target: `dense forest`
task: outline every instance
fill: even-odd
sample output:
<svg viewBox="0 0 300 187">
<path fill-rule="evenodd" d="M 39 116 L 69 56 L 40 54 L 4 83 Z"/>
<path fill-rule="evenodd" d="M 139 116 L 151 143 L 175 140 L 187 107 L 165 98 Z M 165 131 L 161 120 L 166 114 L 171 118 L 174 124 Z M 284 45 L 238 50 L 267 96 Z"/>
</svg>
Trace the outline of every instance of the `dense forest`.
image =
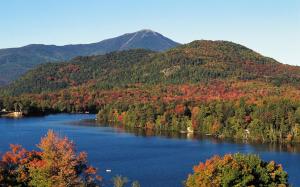
<svg viewBox="0 0 300 187">
<path fill-rule="evenodd" d="M 118 74 L 122 70 L 127 68 L 131 65 L 138 63 L 146 56 L 152 53 L 151 51 L 147 50 L 134 50 L 110 53 L 106 55 L 95 56 L 81 57 L 76 57 L 70 62 L 53 63 L 49 63 L 42 65 L 36 69 L 30 71 L 5 89 L 4 90 L 4 94 L 9 95 L 19 95 L 23 93 L 34 93 L 49 92 L 73 86 L 77 86 L 91 81 L 95 81 L 97 78 L 104 79 L 112 74 Z M 99 80 L 100 82 L 103 80 Z"/>
<path fill-rule="evenodd" d="M 246 104 L 242 98 L 239 102 L 225 101 L 215 101 L 207 103 L 197 104 L 191 108 L 188 104 L 166 105 L 161 104 L 155 105 L 148 104 L 126 105 L 109 105 L 99 111 L 97 118 L 100 123 L 119 124 L 130 127 L 144 128 L 158 130 L 178 131 L 183 132 L 189 131 L 189 129 L 193 132 L 225 138 L 229 138 L 277 142 L 300 142 L 300 109 L 299 104 L 290 102 L 289 100 L 280 100 L 276 101 L 272 100 L 267 101 L 268 104 L 261 105 Z"/>
<path fill-rule="evenodd" d="M 201 40 L 177 47 L 161 53 L 140 49 L 109 53 L 105 55 L 75 58 L 69 62 L 45 64 L 29 72 L 21 78 L 6 88 L 1 90 L 0 107 L 10 111 L 22 111 L 25 115 L 42 114 L 61 112 L 87 112 L 98 113 L 97 118 L 99 122 L 138 128 L 198 133 L 216 136 L 221 138 L 232 137 L 238 139 L 246 139 L 258 141 L 285 142 L 300 142 L 300 93 L 299 89 L 300 67 L 284 65 L 272 59 L 261 55 L 243 46 L 231 42 L 221 41 L 209 41 Z"/>
<path fill-rule="evenodd" d="M 199 84 L 173 85 L 164 86 L 160 85 L 155 86 L 133 85 L 131 87 L 102 90 L 94 89 L 93 85 L 85 86 L 62 90 L 54 93 L 34 94 L 22 95 L 18 97 L 3 97 L 0 101 L 0 107 L 10 110 L 22 111 L 30 115 L 35 114 L 61 112 L 89 112 L 98 113 L 98 121 L 104 123 L 157 130 L 186 131 L 189 126 L 196 133 L 207 134 L 220 137 L 220 138 L 233 137 L 237 139 L 243 139 L 278 142 L 300 142 L 300 93 L 296 88 L 289 86 L 283 86 L 279 87 L 275 86 L 270 83 L 263 83 L 258 81 L 238 82 L 213 82 L 207 85 Z"/>
</svg>

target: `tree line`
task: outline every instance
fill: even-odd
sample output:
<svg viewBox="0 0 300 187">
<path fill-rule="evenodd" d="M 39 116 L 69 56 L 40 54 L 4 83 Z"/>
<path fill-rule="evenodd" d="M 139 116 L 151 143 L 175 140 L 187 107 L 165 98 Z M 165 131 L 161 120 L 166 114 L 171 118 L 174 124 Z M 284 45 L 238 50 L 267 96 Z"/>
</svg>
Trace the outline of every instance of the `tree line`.
<svg viewBox="0 0 300 187">
<path fill-rule="evenodd" d="M 177 103 L 166 104 L 162 103 L 148 104 L 136 104 L 130 105 L 119 103 L 104 106 L 97 115 L 97 120 L 101 123 L 117 125 L 121 125 L 127 127 L 150 129 L 161 131 L 170 131 L 185 132 L 192 131 L 196 133 L 215 136 L 221 138 L 228 138 L 243 139 L 266 142 L 300 142 L 300 107 L 299 103 L 288 100 L 266 100 L 262 105 L 248 104 L 243 98 L 238 101 L 222 101 L 222 100 L 199 104 L 193 103 Z"/>
</svg>

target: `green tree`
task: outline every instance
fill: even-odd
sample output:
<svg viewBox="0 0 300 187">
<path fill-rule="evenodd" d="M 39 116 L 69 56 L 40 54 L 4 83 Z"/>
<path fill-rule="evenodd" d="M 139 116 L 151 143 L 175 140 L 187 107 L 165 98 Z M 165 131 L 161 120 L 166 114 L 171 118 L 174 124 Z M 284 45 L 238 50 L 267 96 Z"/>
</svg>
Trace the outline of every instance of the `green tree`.
<svg viewBox="0 0 300 187">
<path fill-rule="evenodd" d="M 215 156 L 205 162 L 198 165 L 194 167 L 194 173 L 189 175 L 185 183 L 186 187 L 216 187 L 243 186 L 283 186 L 281 187 L 289 186 L 287 173 L 283 169 L 281 165 L 277 164 L 273 161 L 267 162 L 263 161 L 256 155 L 246 155 L 238 153 L 233 155 L 232 154 L 228 154 L 223 157 Z"/>
</svg>

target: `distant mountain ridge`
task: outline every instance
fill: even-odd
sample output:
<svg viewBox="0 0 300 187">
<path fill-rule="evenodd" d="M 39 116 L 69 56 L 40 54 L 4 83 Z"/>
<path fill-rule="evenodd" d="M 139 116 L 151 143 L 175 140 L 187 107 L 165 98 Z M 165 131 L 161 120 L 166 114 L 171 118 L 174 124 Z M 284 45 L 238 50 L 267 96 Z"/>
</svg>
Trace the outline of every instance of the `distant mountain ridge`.
<svg viewBox="0 0 300 187">
<path fill-rule="evenodd" d="M 88 44 L 69 45 L 59 46 L 53 45 L 33 44 L 18 48 L 14 48 L 0 49 L 0 86 L 8 83 L 18 78 L 23 74 L 37 65 L 49 62 L 69 60 L 77 56 L 82 56 L 99 55 L 111 52 L 138 48 L 147 49 L 154 51 L 163 51 L 178 46 L 180 44 L 152 30 L 145 29 L 132 33 L 128 33 L 117 37 L 104 40 L 100 42 Z"/>
</svg>

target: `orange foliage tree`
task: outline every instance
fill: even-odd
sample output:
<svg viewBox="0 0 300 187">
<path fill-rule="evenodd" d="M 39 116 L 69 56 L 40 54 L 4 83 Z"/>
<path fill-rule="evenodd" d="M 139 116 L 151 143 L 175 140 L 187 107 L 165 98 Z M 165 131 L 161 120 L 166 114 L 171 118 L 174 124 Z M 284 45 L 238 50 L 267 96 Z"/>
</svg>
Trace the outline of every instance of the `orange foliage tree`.
<svg viewBox="0 0 300 187">
<path fill-rule="evenodd" d="M 96 175 L 96 169 L 93 167 L 88 165 L 87 160 L 87 155 L 84 151 L 77 154 L 74 143 L 66 138 L 61 138 L 50 129 L 45 137 L 42 138 L 38 148 L 42 151 L 28 151 L 18 145 L 11 145 L 11 151 L 6 152 L 2 157 L 0 164 L 0 186 L 56 186 L 60 187 L 75 186 L 97 186 L 99 183 L 101 178 Z"/>
</svg>

